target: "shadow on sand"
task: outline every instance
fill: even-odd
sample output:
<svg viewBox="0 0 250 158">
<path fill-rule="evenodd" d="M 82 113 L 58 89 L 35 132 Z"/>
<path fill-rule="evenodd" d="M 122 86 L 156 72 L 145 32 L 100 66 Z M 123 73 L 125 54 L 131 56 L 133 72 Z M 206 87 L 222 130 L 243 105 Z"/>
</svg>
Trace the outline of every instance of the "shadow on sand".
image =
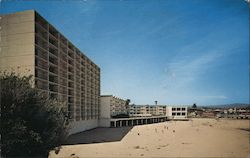
<svg viewBox="0 0 250 158">
<path fill-rule="evenodd" d="M 68 138 L 64 144 L 65 145 L 85 144 L 99 143 L 108 142 L 121 141 L 126 134 L 134 127 L 131 126 L 129 127 L 111 128 L 97 128 L 79 133 L 71 135 Z"/>
<path fill-rule="evenodd" d="M 248 128 L 239 128 L 237 129 L 245 131 L 250 132 L 250 129 Z"/>
</svg>

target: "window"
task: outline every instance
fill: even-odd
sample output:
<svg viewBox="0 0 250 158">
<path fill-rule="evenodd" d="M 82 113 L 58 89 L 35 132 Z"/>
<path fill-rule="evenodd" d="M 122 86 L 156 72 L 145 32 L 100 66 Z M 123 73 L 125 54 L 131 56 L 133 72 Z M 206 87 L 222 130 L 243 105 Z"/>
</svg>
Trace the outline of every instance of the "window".
<svg viewBox="0 0 250 158">
<path fill-rule="evenodd" d="M 181 113 L 177 113 L 177 116 L 180 116 Z"/>
<path fill-rule="evenodd" d="M 185 116 L 185 113 L 182 113 L 182 116 Z"/>
</svg>

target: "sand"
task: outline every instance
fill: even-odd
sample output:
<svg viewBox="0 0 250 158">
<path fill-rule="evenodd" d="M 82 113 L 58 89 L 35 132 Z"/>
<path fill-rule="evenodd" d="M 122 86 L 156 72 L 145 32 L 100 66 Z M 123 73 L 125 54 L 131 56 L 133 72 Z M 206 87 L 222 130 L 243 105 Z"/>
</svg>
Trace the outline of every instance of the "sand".
<svg viewBox="0 0 250 158">
<path fill-rule="evenodd" d="M 250 157 L 250 150 L 249 146 L 250 142 L 249 120 L 236 120 L 222 119 L 218 120 L 214 119 L 193 119 L 189 121 L 171 121 L 155 124 L 118 128 L 99 128 L 89 131 L 80 133 L 69 137 L 67 144 L 62 146 L 62 150 L 57 154 L 52 150 L 49 157 L 77 158 L 88 157 L 245 157 Z"/>
</svg>

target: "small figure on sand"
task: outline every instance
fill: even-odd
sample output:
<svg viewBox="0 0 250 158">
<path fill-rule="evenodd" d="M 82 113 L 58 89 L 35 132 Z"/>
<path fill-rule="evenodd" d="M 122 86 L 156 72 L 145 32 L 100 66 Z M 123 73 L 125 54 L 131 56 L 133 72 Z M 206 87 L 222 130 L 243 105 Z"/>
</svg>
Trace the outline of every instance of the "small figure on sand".
<svg viewBox="0 0 250 158">
<path fill-rule="evenodd" d="M 175 130 L 173 130 L 173 133 L 175 133 Z"/>
<path fill-rule="evenodd" d="M 141 133 L 138 133 L 138 137 L 140 134 Z"/>
<path fill-rule="evenodd" d="M 155 127 L 155 131 L 157 134 L 157 129 Z"/>
</svg>

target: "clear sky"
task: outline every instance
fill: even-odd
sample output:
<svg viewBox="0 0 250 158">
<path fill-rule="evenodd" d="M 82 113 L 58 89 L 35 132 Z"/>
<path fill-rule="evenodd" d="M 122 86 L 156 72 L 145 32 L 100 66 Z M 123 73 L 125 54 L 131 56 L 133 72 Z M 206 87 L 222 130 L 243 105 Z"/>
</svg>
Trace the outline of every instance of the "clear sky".
<svg viewBox="0 0 250 158">
<path fill-rule="evenodd" d="M 52 1 L 54 2 L 38 0 L 34 1 L 8 1 L 2 0 L 1 5 L 1 13 L 8 13 L 31 9 L 35 9 L 98 65 L 101 69 L 101 94 L 111 94 L 125 99 L 128 98 L 135 104 L 154 104 L 155 99 L 160 104 L 190 104 L 197 103 L 197 105 L 225 104 L 230 103 L 249 103 L 249 7 L 246 1 L 242 0 L 104 0 Z"/>
</svg>

